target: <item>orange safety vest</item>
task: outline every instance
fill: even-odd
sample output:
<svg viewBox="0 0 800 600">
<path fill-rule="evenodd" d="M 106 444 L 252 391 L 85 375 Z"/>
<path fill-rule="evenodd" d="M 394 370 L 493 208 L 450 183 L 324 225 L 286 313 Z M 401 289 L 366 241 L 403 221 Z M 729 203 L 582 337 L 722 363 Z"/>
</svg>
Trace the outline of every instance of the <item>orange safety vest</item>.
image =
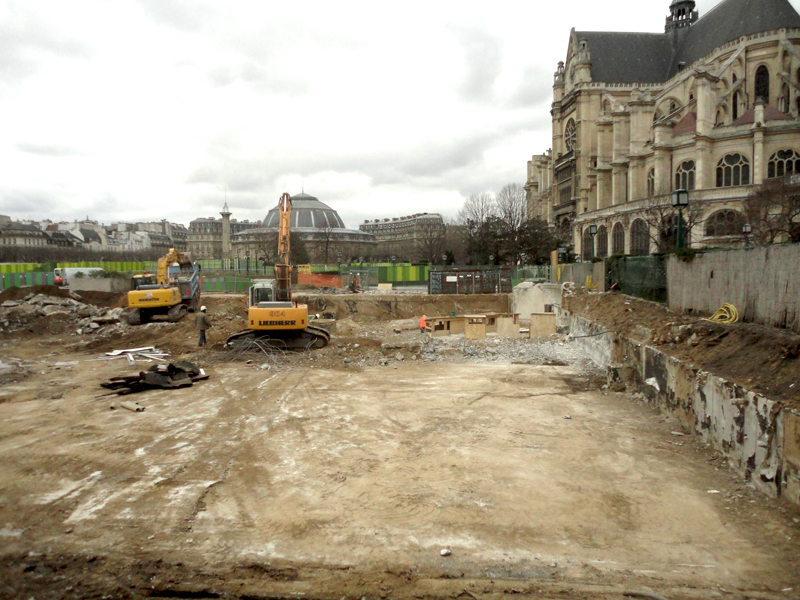
<svg viewBox="0 0 800 600">
<path fill-rule="evenodd" d="M 419 319 L 419 326 L 422 328 L 426 327 L 426 316 L 425 318 L 424 316 Z"/>
</svg>

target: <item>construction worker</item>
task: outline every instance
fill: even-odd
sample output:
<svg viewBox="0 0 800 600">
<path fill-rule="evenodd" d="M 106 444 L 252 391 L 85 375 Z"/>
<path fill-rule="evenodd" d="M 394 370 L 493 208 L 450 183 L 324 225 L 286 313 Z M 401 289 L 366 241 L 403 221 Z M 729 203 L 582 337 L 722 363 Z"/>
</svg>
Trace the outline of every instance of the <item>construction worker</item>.
<svg viewBox="0 0 800 600">
<path fill-rule="evenodd" d="M 199 311 L 195 317 L 195 322 L 196 328 L 199 332 L 199 336 L 198 347 L 206 345 L 206 330 L 211 327 L 211 322 L 206 312 L 206 306 L 201 306 Z"/>
<path fill-rule="evenodd" d="M 424 315 L 419 319 L 420 333 L 425 333 L 426 331 L 427 323 L 426 319 L 428 318 Z"/>
</svg>

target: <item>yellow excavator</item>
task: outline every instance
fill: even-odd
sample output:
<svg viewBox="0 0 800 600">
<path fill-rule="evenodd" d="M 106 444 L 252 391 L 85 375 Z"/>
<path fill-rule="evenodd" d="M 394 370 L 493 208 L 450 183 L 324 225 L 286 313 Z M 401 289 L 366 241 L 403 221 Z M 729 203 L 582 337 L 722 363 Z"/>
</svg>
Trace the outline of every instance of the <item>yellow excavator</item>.
<svg viewBox="0 0 800 600">
<path fill-rule="evenodd" d="M 157 274 L 145 273 L 134 275 L 131 281 L 131 289 L 128 293 L 128 310 L 125 314 L 125 318 L 129 324 L 134 325 L 145 323 L 156 317 L 164 317 L 167 321 L 176 322 L 186 316 L 189 311 L 195 311 L 199 305 L 200 295 L 198 268 L 189 257 L 173 248 L 157 261 Z"/>
<path fill-rule="evenodd" d="M 291 286 L 290 243 L 290 218 L 292 207 L 291 198 L 288 193 L 283 193 L 279 201 L 279 209 L 278 262 L 275 267 L 275 279 L 254 282 L 249 291 L 248 329 L 234 334 L 228 338 L 226 345 L 233 346 L 242 345 L 257 340 L 279 349 L 301 349 L 321 348 L 327 345 L 331 335 L 323 329 L 308 325 L 308 308 L 306 304 L 300 304 L 292 300 Z"/>
</svg>

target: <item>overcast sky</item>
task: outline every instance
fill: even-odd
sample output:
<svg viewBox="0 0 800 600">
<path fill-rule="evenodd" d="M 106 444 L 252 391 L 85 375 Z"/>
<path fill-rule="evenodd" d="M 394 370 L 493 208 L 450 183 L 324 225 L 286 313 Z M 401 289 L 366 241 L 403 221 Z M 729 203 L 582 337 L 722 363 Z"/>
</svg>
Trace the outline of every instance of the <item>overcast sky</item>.
<svg viewBox="0 0 800 600">
<path fill-rule="evenodd" d="M 388 2 L 211 0 L 0 0 L 0 213 L 19 219 L 75 220 L 88 217 L 101 222 L 167 220 L 187 224 L 195 217 L 217 216 L 226 198 L 235 219 L 261 220 L 283 191 L 296 194 L 303 190 L 335 208 L 351 229 L 367 218 L 391 217 L 426 211 L 454 215 L 470 193 L 499 190 L 506 182 L 524 183 L 526 160 L 550 147 L 550 115 L 553 71 L 566 54 L 569 30 L 662 31 L 670 0 L 480 2 L 464 1 Z M 701 16 L 718 2 L 699 0 Z"/>
</svg>

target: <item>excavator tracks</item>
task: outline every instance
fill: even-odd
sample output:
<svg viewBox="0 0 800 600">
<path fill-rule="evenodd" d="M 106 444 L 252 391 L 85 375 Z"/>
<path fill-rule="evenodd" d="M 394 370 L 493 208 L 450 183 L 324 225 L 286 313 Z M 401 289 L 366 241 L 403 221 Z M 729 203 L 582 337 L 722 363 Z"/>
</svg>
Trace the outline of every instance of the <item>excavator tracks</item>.
<svg viewBox="0 0 800 600">
<path fill-rule="evenodd" d="M 246 330 L 231 335 L 227 340 L 225 346 L 233 348 L 244 348 L 256 342 L 261 344 L 266 343 L 273 348 L 281 350 L 307 350 L 323 348 L 328 345 L 331 336 L 329 332 L 321 328 L 313 326 L 308 326 L 297 334 L 289 335 L 285 332 Z"/>
</svg>

